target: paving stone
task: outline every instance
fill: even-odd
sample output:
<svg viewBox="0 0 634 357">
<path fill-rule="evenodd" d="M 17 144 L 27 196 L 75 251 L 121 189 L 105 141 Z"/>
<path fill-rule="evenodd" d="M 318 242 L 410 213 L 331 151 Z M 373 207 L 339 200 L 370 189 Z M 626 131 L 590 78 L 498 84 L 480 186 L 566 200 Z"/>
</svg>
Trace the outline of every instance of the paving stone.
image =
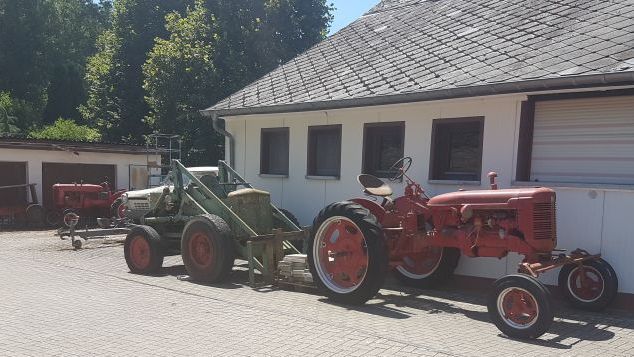
<svg viewBox="0 0 634 357">
<path fill-rule="evenodd" d="M 121 238 L 90 241 L 84 244 L 85 249 L 74 251 L 69 242 L 56 239 L 52 230 L 43 232 L 0 233 L 0 270 L 3 274 L 3 287 L 0 291 L 0 355 L 13 356 L 176 356 L 421 356 L 489 356 L 512 355 L 537 356 L 631 356 L 634 351 L 634 315 L 618 311 L 587 313 L 564 308 L 557 310 L 557 318 L 549 332 L 536 341 L 517 341 L 503 337 L 489 321 L 484 296 L 446 289 L 426 292 L 390 285 L 365 306 L 349 307 L 332 304 L 318 294 L 271 289 L 253 290 L 245 285 L 248 278 L 244 262 L 238 261 L 228 282 L 212 286 L 193 283 L 181 277 L 186 274 L 179 257 L 167 257 L 162 272 L 155 277 L 130 274 L 123 258 Z"/>
</svg>

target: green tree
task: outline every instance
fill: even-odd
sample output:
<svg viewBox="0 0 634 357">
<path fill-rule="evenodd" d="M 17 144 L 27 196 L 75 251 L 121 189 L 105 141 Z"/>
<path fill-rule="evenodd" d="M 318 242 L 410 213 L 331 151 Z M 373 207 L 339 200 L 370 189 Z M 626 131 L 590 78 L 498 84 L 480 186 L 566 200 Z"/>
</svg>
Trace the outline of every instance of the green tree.
<svg viewBox="0 0 634 357">
<path fill-rule="evenodd" d="M 175 13 L 168 16 L 166 27 L 170 34 L 169 39 L 158 39 L 144 66 L 146 99 L 151 108 L 147 121 L 156 131 L 181 134 L 188 164 L 205 164 L 222 158 L 223 138 L 212 130 L 210 121 L 201 117 L 197 111 L 218 101 L 303 51 L 324 38 L 331 20 L 331 7 L 325 4 L 325 0 L 197 0 L 193 8 L 187 10 L 184 16 Z"/>
<path fill-rule="evenodd" d="M 102 139 L 98 130 L 85 126 L 76 124 L 75 122 L 69 119 L 64 119 L 60 118 L 52 124 L 41 129 L 30 132 L 29 137 L 37 139 L 56 140 L 91 142 L 96 142 Z"/>
<path fill-rule="evenodd" d="M 166 38 L 168 33 L 165 27 L 165 15 L 173 11 L 183 11 L 186 0 L 118 0 L 114 4 L 110 28 L 101 35 L 98 41 L 98 52 L 88 60 L 86 78 L 89 86 L 87 103 L 79 108 L 85 120 L 99 128 L 108 140 L 116 141 L 139 142 L 148 129 L 144 119 L 149 109 L 144 97 L 142 67 L 154 43 L 155 38 Z"/>
<path fill-rule="evenodd" d="M 39 111 L 35 117 L 19 116 L 18 126 L 24 131 L 33 126 L 39 125 L 44 108 L 46 108 L 45 119 L 52 121 L 60 115 L 78 118 L 78 113 L 67 107 L 79 104 L 85 96 L 84 91 L 83 76 L 86 57 L 94 52 L 96 37 L 103 29 L 109 15 L 109 1 L 102 1 L 98 3 L 89 0 L 0 0 L 0 80 L 0 91 L 8 91 L 14 99 L 28 102 L 30 107 Z"/>
</svg>

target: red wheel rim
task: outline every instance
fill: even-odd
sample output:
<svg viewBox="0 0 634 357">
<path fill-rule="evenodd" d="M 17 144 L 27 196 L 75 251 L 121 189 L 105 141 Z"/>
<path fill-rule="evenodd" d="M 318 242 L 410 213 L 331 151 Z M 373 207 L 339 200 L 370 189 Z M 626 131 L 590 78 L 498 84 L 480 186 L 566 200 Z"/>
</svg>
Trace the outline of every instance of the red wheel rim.
<svg viewBox="0 0 634 357">
<path fill-rule="evenodd" d="M 151 257 L 150 250 L 150 246 L 147 240 L 142 236 L 134 236 L 130 244 L 130 259 L 133 265 L 138 269 L 142 270 L 147 268 L 150 264 Z"/>
<path fill-rule="evenodd" d="M 596 268 L 589 266 L 578 266 L 570 272 L 568 279 L 568 288 L 571 294 L 577 299 L 583 302 L 592 302 L 598 300 L 603 294 L 605 287 L 604 279 L 601 274 Z"/>
<path fill-rule="evenodd" d="M 396 269 L 402 274 L 413 279 L 422 279 L 428 277 L 438 269 L 443 255 L 443 248 L 439 247 L 427 247 L 420 252 L 421 253 L 413 254 L 403 257 L 403 264 L 398 266 Z"/>
<path fill-rule="evenodd" d="M 212 263 L 213 252 L 213 248 L 211 244 L 210 245 L 210 240 L 206 233 L 202 232 L 198 232 L 193 235 L 188 244 L 189 246 L 190 255 L 194 264 L 201 268 L 209 267 Z"/>
<path fill-rule="evenodd" d="M 535 324 L 539 315 L 539 308 L 536 299 L 531 293 L 524 289 L 520 288 L 507 288 L 499 294 L 497 303 L 498 307 L 498 311 L 500 315 L 507 324 L 518 329 L 525 329 Z"/>
<path fill-rule="evenodd" d="M 72 212 L 71 212 L 64 214 L 63 220 L 64 224 L 68 227 L 71 227 L 71 225 L 75 225 L 77 224 L 79 220 L 79 216 L 76 214 Z"/>
<path fill-rule="evenodd" d="M 316 234 L 313 249 L 313 255 L 317 261 L 315 265 L 318 274 L 321 280 L 330 290 L 340 293 L 348 293 L 355 290 L 365 278 L 369 262 L 366 240 L 362 232 L 354 222 L 345 217 L 331 217 L 322 224 Z"/>
<path fill-rule="evenodd" d="M 124 204 L 120 204 L 117 208 L 117 214 L 119 219 L 125 218 L 126 206 Z"/>
</svg>

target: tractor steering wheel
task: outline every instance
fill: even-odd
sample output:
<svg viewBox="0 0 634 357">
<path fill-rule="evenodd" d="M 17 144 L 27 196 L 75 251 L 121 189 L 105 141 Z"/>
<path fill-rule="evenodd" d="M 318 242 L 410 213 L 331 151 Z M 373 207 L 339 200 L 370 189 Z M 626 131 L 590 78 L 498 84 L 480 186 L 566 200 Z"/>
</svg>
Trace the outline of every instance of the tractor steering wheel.
<svg viewBox="0 0 634 357">
<path fill-rule="evenodd" d="M 388 179 L 391 181 L 396 181 L 400 180 L 411 167 L 413 161 L 411 157 L 403 157 L 392 165 L 388 171 L 395 173 Z"/>
</svg>

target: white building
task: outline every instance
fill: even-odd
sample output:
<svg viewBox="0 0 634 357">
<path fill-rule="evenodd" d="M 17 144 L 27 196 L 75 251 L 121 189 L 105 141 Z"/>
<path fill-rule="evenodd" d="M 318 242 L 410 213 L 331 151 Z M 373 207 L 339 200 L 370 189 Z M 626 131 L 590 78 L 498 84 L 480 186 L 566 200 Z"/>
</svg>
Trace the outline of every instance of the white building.
<svg viewBox="0 0 634 357">
<path fill-rule="evenodd" d="M 560 248 L 580 248 L 603 255 L 618 272 L 620 306 L 634 306 L 634 277 L 631 259 L 634 246 L 634 131 L 634 3 L 623 1 L 585 3 L 571 0 L 509 3 L 491 0 L 418 1 L 386 0 L 349 26 L 206 111 L 216 124 L 224 118 L 227 138 L 227 160 L 255 186 L 270 190 L 276 204 L 293 212 L 303 224 L 310 224 L 320 209 L 329 203 L 363 195 L 355 177 L 362 172 L 380 175 L 400 156 L 411 156 L 415 161 L 409 173 L 433 195 L 460 189 L 488 189 L 487 172 L 497 171 L 501 188 L 541 185 L 556 189 L 558 197 L 558 235 Z M 493 279 L 517 271 L 518 255 L 502 259 L 462 258 L 456 274 Z M 546 283 L 555 284 L 556 272 L 551 272 L 542 277 Z M 403 189 L 392 184 L 398 195 Z"/>
<path fill-rule="evenodd" d="M 115 189 L 146 188 L 148 181 L 148 162 L 160 165 L 160 156 L 147 151 L 145 146 L 139 146 L 93 143 L 85 143 L 23 139 L 0 138 L 0 187 L 35 183 L 38 201 L 48 208 L 51 204 L 52 194 L 52 185 L 58 183 L 85 183 L 98 184 L 107 180 Z M 0 195 L 0 207 L 7 205 L 19 205 L 32 198 L 26 196 L 26 190 L 1 190 Z"/>
</svg>

